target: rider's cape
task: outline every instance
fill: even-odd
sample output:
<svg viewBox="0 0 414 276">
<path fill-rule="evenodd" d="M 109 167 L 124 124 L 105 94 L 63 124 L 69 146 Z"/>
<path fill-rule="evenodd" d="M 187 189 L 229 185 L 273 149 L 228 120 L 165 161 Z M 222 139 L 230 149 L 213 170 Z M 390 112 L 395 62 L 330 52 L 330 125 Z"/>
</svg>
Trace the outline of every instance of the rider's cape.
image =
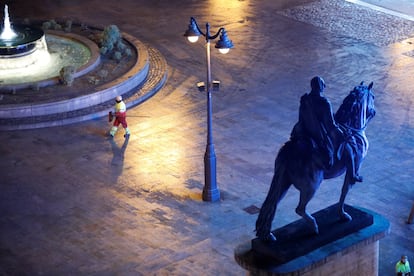
<svg viewBox="0 0 414 276">
<path fill-rule="evenodd" d="M 323 116 L 332 116 L 330 104 L 324 97 L 316 97 L 306 94 L 301 97 L 301 101 L 299 113 L 299 121 L 292 131 L 292 137 L 300 137 L 310 139 L 315 148 L 323 155 L 325 162 L 324 166 L 329 167 L 333 164 L 334 147 L 331 136 L 331 128 L 336 127 L 333 122 L 331 122 L 332 126 L 327 125 L 331 118 L 323 118 Z"/>
</svg>

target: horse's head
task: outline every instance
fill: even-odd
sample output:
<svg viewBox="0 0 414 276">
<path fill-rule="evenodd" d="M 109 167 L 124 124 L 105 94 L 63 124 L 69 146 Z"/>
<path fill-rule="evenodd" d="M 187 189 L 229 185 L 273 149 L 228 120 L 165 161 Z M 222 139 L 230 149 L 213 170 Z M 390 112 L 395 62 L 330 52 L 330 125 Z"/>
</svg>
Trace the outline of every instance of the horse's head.
<svg viewBox="0 0 414 276">
<path fill-rule="evenodd" d="M 360 85 L 356 86 L 349 94 L 344 100 L 342 104 L 338 110 L 335 115 L 335 119 L 337 123 L 349 128 L 356 130 L 364 130 L 370 120 L 375 116 L 374 95 L 372 91 L 373 83 L 372 81 L 368 86 L 361 82 Z"/>
</svg>

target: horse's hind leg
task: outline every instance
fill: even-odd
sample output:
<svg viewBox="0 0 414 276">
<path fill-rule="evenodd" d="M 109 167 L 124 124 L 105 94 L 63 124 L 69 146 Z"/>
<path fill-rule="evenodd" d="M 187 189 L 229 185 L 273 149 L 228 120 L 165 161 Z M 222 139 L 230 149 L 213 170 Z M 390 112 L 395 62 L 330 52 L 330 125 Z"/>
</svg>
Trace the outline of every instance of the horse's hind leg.
<svg viewBox="0 0 414 276">
<path fill-rule="evenodd" d="M 318 178 L 315 182 L 311 184 L 306 182 L 307 181 L 302 181 L 301 185 L 294 185 L 299 189 L 300 193 L 300 200 L 298 205 L 296 209 L 296 213 L 304 218 L 308 223 L 313 230 L 315 234 L 319 233 L 318 225 L 314 217 L 306 211 L 306 207 L 307 205 L 314 195 L 320 184 L 322 180 L 322 177 L 318 177 Z"/>
<path fill-rule="evenodd" d="M 346 221 L 350 221 L 353 219 L 352 218 L 344 209 L 344 205 L 345 199 L 352 185 L 350 182 L 351 175 L 347 172 L 345 176 L 343 185 L 340 198 L 338 205 L 340 218 Z"/>
</svg>

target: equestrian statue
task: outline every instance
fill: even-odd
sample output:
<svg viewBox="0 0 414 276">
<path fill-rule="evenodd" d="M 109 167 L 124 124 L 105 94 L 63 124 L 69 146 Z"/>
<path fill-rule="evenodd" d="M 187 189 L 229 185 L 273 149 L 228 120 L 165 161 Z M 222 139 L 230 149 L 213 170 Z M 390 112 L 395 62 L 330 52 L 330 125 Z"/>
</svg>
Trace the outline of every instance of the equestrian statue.
<svg viewBox="0 0 414 276">
<path fill-rule="evenodd" d="M 362 82 L 347 95 L 337 112 L 333 114 L 330 102 L 324 95 L 325 83 L 321 77 L 317 76 L 311 80 L 311 91 L 303 95 L 300 100 L 299 119 L 292 131 L 290 139 L 280 149 L 275 160 L 274 175 L 266 198 L 262 205 L 256 224 L 256 236 L 262 241 L 275 241 L 276 237 L 271 231 L 272 222 L 274 218 L 278 204 L 292 185 L 300 191 L 300 200 L 295 210 L 298 215 L 302 216 L 311 227 L 315 234 L 319 234 L 317 222 L 314 217 L 306 211 L 306 207 L 323 180 L 338 177 L 345 173 L 344 180 L 338 206 L 338 214 L 341 220 L 351 221 L 352 217 L 344 211 L 344 202 L 349 189 L 357 182 L 362 182 L 363 180 L 358 171 L 368 149 L 368 141 L 365 134 L 365 129 L 369 121 L 375 116 L 374 97 L 372 90 L 373 82 L 367 86 Z"/>
</svg>

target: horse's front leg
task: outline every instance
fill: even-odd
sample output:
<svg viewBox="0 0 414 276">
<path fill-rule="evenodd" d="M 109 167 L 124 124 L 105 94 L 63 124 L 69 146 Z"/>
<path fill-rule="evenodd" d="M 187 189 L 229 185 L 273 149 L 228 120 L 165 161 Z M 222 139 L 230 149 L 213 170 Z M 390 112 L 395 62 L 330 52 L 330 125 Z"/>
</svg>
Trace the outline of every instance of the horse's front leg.
<svg viewBox="0 0 414 276">
<path fill-rule="evenodd" d="M 344 205 L 345 199 L 349 191 L 352 186 L 351 181 L 351 175 L 347 172 L 345 176 L 344 181 L 342 188 L 340 199 L 338 205 L 338 209 L 339 215 L 341 219 L 346 221 L 350 221 L 353 219 L 352 218 L 344 209 Z"/>
</svg>

